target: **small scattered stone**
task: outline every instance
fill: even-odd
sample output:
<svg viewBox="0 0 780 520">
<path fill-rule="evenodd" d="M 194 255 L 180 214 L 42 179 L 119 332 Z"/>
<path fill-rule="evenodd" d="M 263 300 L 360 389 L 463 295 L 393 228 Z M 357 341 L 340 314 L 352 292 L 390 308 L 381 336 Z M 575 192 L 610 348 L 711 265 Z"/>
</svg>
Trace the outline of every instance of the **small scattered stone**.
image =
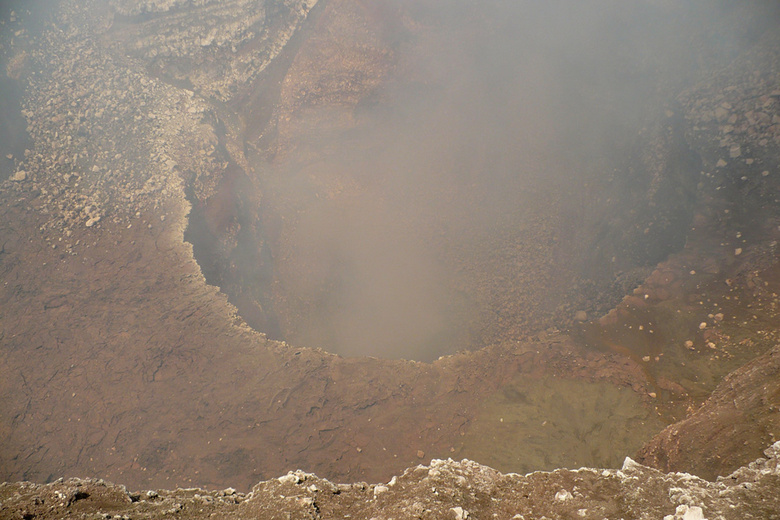
<svg viewBox="0 0 780 520">
<path fill-rule="evenodd" d="M 742 252 L 743 251 L 742 248 L 736 248 L 734 252 L 735 256 L 739 256 Z"/>
<path fill-rule="evenodd" d="M 705 322 L 701 322 L 699 325 L 699 329 L 702 330 L 707 328 L 707 323 Z"/>
</svg>

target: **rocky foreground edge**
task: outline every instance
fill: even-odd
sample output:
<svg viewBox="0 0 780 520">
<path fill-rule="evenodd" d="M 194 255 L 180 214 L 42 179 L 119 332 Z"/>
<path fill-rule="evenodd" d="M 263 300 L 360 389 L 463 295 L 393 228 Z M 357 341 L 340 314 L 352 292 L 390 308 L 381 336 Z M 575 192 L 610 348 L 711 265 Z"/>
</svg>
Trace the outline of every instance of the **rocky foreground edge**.
<svg viewBox="0 0 780 520">
<path fill-rule="evenodd" d="M 419 465 L 384 484 L 336 484 L 312 474 L 298 471 L 257 484 L 247 495 L 230 488 L 219 491 L 206 491 L 198 488 L 136 492 L 101 480 L 63 479 L 44 485 L 25 482 L 0 485 L 0 518 L 211 518 L 414 518 L 528 518 L 661 518 L 665 520 L 780 518 L 780 503 L 776 499 L 780 483 L 780 441 L 765 450 L 766 458 L 761 458 L 714 482 L 707 481 L 686 473 L 663 473 L 626 458 L 621 470 L 600 470 L 588 468 L 531 473 L 527 475 L 505 474 L 468 460 L 432 460 L 429 466 Z"/>
</svg>

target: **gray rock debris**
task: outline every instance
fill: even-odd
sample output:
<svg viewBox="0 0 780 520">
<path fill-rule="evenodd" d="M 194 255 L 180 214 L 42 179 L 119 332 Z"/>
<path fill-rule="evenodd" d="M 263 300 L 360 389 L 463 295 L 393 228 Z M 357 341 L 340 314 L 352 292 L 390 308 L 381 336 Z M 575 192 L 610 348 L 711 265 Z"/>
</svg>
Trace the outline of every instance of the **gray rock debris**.
<svg viewBox="0 0 780 520">
<path fill-rule="evenodd" d="M 11 177 L 11 187 L 37 199 L 36 206 L 45 208 L 46 220 L 40 230 L 49 242 L 58 244 L 71 252 L 71 232 L 78 228 L 99 228 L 109 221 L 125 227 L 140 215 L 145 215 L 171 197 L 184 198 L 182 172 L 201 178 L 226 168 L 226 161 L 214 148 L 216 138 L 211 127 L 202 123 L 209 106 L 190 91 L 174 87 L 149 76 L 141 64 L 128 59 L 102 43 L 110 23 L 96 14 L 95 1 L 77 2 L 66 0 L 57 4 L 51 22 L 35 40 L 28 42 L 25 54 L 26 87 L 22 107 L 32 145 L 19 160 L 18 171 Z M 190 151 L 203 149 L 206 153 L 194 154 Z"/>
</svg>

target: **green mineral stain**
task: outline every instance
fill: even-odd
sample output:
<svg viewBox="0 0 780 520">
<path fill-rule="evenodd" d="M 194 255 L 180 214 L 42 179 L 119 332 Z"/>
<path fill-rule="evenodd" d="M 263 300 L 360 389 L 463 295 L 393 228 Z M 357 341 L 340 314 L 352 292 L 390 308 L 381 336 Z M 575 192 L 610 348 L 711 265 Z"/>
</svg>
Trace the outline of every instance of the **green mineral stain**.
<svg viewBox="0 0 780 520">
<path fill-rule="evenodd" d="M 665 426 L 654 411 L 649 409 L 631 389 L 606 383 L 546 377 L 517 380 L 499 390 L 485 401 L 477 419 L 465 436 L 459 455 L 506 472 L 525 473 L 562 467 L 619 467 L 626 456 L 632 456 L 643 444 Z"/>
</svg>

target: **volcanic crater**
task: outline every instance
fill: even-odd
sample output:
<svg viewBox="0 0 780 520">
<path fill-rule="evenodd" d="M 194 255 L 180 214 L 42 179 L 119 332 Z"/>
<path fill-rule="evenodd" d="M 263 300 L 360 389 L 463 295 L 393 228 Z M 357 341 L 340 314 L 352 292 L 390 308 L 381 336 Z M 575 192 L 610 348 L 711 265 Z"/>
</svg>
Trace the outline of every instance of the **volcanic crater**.
<svg viewBox="0 0 780 520">
<path fill-rule="evenodd" d="M 320 0 L 279 2 L 229 1 L 61 1 L 42 14 L 19 7 L 4 14 L 3 65 L 23 94 L 2 111 L 29 136 L 4 148 L 10 178 L 3 183 L 0 252 L 3 364 L 0 477 L 48 482 L 61 476 L 96 475 L 134 487 L 249 487 L 298 467 L 340 481 L 382 481 L 430 458 L 470 458 L 503 471 L 526 472 L 564 467 L 617 467 L 631 453 L 667 471 L 693 463 L 696 473 L 713 479 L 758 458 L 777 433 L 771 370 L 777 366 L 778 223 L 780 74 L 776 7 L 758 0 L 736 7 L 654 1 L 533 6 L 526 2 L 483 2 Z M 732 388 L 717 385 L 732 371 L 745 388 L 764 388 L 764 401 L 745 401 L 751 420 L 733 435 L 708 435 L 705 424 L 721 424 Z M 683 450 L 670 429 L 646 443 L 667 425 L 689 432 Z M 724 457 L 698 456 L 715 444 Z"/>
</svg>

